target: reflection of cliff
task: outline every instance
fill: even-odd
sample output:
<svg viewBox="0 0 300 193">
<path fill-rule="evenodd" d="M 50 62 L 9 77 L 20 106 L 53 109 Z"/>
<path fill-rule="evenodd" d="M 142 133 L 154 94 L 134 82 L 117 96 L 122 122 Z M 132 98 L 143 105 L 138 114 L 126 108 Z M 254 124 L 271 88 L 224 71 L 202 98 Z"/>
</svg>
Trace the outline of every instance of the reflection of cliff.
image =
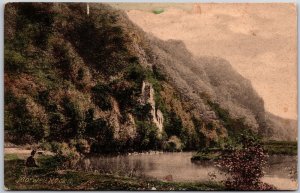
<svg viewBox="0 0 300 193">
<path fill-rule="evenodd" d="M 158 127 L 160 134 L 163 130 L 163 122 L 164 120 L 162 112 L 158 109 L 156 109 L 155 104 L 155 98 L 154 100 L 155 95 L 154 90 L 151 83 L 147 82 L 143 82 L 142 91 L 142 100 L 141 100 L 143 104 L 149 103 L 151 106 L 151 114 L 153 123 Z"/>
<path fill-rule="evenodd" d="M 275 176 L 280 177 L 287 177 L 287 173 L 293 168 L 297 168 L 297 156 L 291 156 L 275 155 L 271 155 L 268 159 L 268 163 L 269 167 L 267 167 L 264 169 L 267 174 Z"/>
</svg>

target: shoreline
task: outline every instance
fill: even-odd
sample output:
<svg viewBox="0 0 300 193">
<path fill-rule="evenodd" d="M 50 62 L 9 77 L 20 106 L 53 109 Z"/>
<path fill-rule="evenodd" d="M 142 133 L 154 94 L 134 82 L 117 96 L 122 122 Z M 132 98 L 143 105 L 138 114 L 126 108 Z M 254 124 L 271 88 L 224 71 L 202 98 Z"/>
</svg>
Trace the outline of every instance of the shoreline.
<svg viewBox="0 0 300 193">
<path fill-rule="evenodd" d="M 4 184 L 6 190 L 123 190 L 159 190 L 163 191 L 182 190 L 195 190 L 199 191 L 208 190 L 224 190 L 224 186 L 220 183 L 212 181 L 198 182 L 171 182 L 152 179 L 136 177 L 122 176 L 115 174 L 108 174 L 96 172 L 89 172 L 79 171 L 72 169 L 57 170 L 47 167 L 47 163 L 54 157 L 41 155 L 37 156 L 37 160 L 40 164 L 40 167 L 36 168 L 26 168 L 24 164 L 25 159 L 21 159 L 15 154 L 5 154 L 4 163 L 5 161 L 5 175 Z"/>
</svg>

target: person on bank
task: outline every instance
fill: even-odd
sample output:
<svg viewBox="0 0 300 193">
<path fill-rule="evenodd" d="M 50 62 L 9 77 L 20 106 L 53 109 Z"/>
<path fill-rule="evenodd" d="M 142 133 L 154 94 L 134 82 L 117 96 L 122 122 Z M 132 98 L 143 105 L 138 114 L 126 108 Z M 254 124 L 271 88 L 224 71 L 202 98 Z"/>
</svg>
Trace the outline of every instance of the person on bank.
<svg viewBox="0 0 300 193">
<path fill-rule="evenodd" d="M 31 156 L 27 158 L 26 162 L 26 166 L 29 167 L 38 167 L 38 165 L 37 165 L 34 157 L 36 153 L 36 152 L 34 149 L 31 153 Z"/>
</svg>

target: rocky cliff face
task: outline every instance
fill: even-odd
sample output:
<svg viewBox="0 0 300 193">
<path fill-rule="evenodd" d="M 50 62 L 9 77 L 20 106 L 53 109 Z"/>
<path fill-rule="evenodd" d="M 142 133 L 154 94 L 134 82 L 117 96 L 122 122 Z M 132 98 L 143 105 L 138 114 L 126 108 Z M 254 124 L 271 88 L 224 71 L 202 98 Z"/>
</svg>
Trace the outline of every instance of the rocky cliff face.
<svg viewBox="0 0 300 193">
<path fill-rule="evenodd" d="M 268 127 L 262 100 L 253 89 L 250 82 L 234 71 L 228 62 L 220 58 L 195 57 L 189 53 L 182 42 L 173 40 L 162 41 L 144 32 L 132 23 L 124 13 L 103 4 L 90 4 L 89 16 L 86 12 L 86 4 L 42 3 L 6 4 L 5 13 L 5 123 L 6 139 L 18 143 L 30 143 L 44 141 L 68 141 L 72 139 L 85 139 L 93 152 L 104 152 L 169 148 L 169 143 L 178 143 L 181 148 L 196 149 L 212 145 L 219 145 L 228 137 L 233 138 L 239 133 L 249 129 L 265 134 Z"/>
<path fill-rule="evenodd" d="M 158 129 L 159 134 L 162 134 L 163 132 L 163 120 L 164 120 L 162 112 L 161 113 L 160 109 L 156 109 L 155 98 L 154 100 L 155 94 L 155 92 L 151 83 L 147 82 L 143 82 L 141 97 L 141 101 L 142 105 L 149 104 L 150 104 L 151 108 L 151 119 Z"/>
</svg>

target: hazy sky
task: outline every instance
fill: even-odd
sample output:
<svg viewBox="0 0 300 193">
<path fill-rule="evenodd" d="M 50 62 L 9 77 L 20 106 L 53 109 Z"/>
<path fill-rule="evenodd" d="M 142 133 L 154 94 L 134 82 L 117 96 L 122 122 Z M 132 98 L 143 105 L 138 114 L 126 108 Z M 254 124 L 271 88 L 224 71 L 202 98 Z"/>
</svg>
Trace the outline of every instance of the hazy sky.
<svg viewBox="0 0 300 193">
<path fill-rule="evenodd" d="M 296 40 L 297 34 L 296 6 L 292 4 L 200 4 L 152 4 L 115 4 L 116 7 L 125 9 L 130 19 L 145 30 L 164 40 L 171 39 L 176 39 L 184 41 L 188 49 L 195 55 L 201 55 L 218 56 L 227 59 L 239 73 L 250 80 L 258 93 L 265 100 L 265 108 L 269 111 L 282 117 L 288 118 L 297 119 L 297 44 Z M 152 9 L 164 8 L 164 13 L 158 14 L 152 13 Z"/>
</svg>

